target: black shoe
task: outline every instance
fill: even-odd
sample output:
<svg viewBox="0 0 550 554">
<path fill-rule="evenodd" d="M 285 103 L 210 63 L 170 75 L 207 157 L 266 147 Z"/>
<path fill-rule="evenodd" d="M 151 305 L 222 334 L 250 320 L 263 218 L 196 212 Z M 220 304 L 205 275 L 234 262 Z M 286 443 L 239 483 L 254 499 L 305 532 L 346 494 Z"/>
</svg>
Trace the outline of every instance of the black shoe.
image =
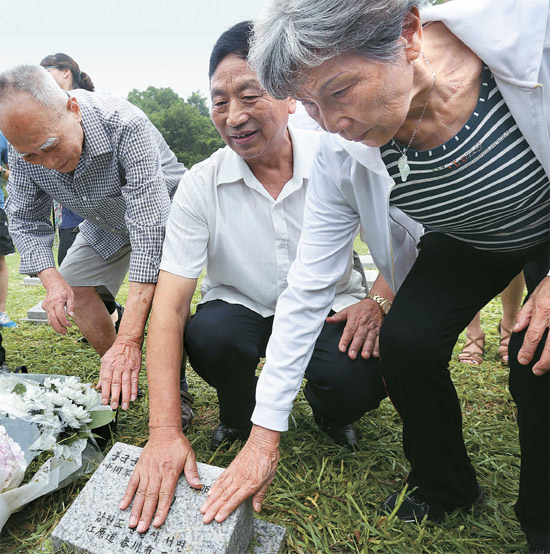
<svg viewBox="0 0 550 554">
<path fill-rule="evenodd" d="M 211 438 L 210 445 L 210 450 L 215 450 L 225 441 L 228 445 L 231 444 L 237 440 L 245 440 L 249 437 L 249 432 L 229 427 L 222 423 L 220 423 L 214 431 Z"/>
<path fill-rule="evenodd" d="M 114 326 L 115 328 L 115 333 L 118 334 L 119 329 L 121 321 L 124 311 L 124 307 L 117 302 L 116 301 L 117 320 Z"/>
<path fill-rule="evenodd" d="M 408 523 L 421 523 L 425 516 L 430 521 L 437 523 L 443 519 L 444 514 L 444 510 L 440 508 L 422 501 L 411 494 L 406 497 L 396 512 L 396 516 L 401 520 Z M 401 491 L 389 495 L 384 502 L 381 510 L 388 515 L 392 513 L 397 503 Z"/>
<path fill-rule="evenodd" d="M 185 432 L 189 429 L 194 416 L 194 413 L 192 407 L 194 403 L 193 397 L 187 392 L 183 390 L 180 390 L 180 403 L 182 415 L 182 431 Z"/>
<path fill-rule="evenodd" d="M 359 433 L 355 427 L 351 424 L 343 425 L 335 425 L 327 423 L 325 419 L 321 416 L 314 415 L 314 419 L 321 430 L 327 434 L 338 444 L 351 450 L 359 450 Z"/>
<path fill-rule="evenodd" d="M 438 523 L 444 518 L 445 511 L 442 507 L 435 503 L 429 503 L 412 494 L 408 494 L 404 499 L 397 511 L 396 516 L 401 520 L 408 523 L 420 523 L 425 517 L 431 522 Z M 392 513 L 398 501 L 401 491 L 389 495 L 384 502 L 382 507 L 382 511 L 388 514 Z M 479 494 L 475 501 L 468 505 L 460 508 L 466 510 L 482 502 L 483 498 L 483 494 L 478 484 Z"/>
<path fill-rule="evenodd" d="M 546 534 L 535 532 L 526 532 L 527 536 L 527 540 L 529 545 L 529 554 L 550 554 L 550 538 Z"/>
</svg>

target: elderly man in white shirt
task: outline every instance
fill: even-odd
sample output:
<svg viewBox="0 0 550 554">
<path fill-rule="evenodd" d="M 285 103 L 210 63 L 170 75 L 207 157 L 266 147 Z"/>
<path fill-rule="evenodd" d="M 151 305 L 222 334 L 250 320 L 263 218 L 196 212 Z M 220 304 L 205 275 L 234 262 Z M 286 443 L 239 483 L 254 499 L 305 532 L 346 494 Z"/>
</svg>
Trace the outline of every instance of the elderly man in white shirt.
<svg viewBox="0 0 550 554">
<path fill-rule="evenodd" d="M 185 332 L 185 350 L 195 371 L 217 389 L 220 406 L 220 423 L 212 438 L 211 447 L 249 435 L 255 402 L 256 369 L 270 338 L 277 299 L 287 285 L 287 274 L 295 256 L 301 232 L 306 193 L 315 147 L 321 133 L 288 128 L 288 116 L 296 109 L 293 99 L 275 100 L 262 89 L 247 60 L 251 22 L 243 22 L 226 31 L 215 45 L 210 62 L 212 119 L 227 145 L 184 175 L 175 197 L 167 227 L 160 272 L 148 334 L 147 355 L 150 398 L 150 438 L 132 476 L 120 508 L 125 509 L 134 497 L 129 525 L 144 533 L 155 515 L 153 526 L 164 523 L 178 476 L 183 469 L 190 486 L 200 486 L 194 454 L 182 431 L 178 387 Z M 347 268 L 336 289 L 336 297 L 307 367 L 305 393 L 319 426 L 341 445 L 357 447 L 357 436 L 351 423 L 379 404 L 386 394 L 379 372 L 377 337 L 383 314 L 377 302 L 359 302 L 366 296 L 362 274 L 353 268 L 352 244 L 346 252 Z M 202 286 L 202 300 L 195 315 L 189 320 L 191 302 L 199 276 L 206 265 L 207 273 Z M 378 288 L 375 292 L 382 296 L 386 290 Z"/>
</svg>

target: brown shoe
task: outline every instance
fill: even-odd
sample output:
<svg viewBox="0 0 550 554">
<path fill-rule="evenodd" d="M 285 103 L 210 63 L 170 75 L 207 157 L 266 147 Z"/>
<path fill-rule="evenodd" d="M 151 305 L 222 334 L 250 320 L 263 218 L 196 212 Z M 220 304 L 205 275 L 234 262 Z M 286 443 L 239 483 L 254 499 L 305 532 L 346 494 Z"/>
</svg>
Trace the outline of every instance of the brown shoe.
<svg viewBox="0 0 550 554">
<path fill-rule="evenodd" d="M 464 346 L 458 357 L 458 362 L 473 365 L 480 365 L 483 361 L 484 357 L 485 335 L 475 338 L 469 338 L 468 336 Z"/>
<path fill-rule="evenodd" d="M 187 431 L 193 419 L 194 415 L 192 407 L 194 403 L 193 397 L 186 391 L 180 390 L 180 403 L 182 415 L 182 431 L 185 432 Z"/>
</svg>

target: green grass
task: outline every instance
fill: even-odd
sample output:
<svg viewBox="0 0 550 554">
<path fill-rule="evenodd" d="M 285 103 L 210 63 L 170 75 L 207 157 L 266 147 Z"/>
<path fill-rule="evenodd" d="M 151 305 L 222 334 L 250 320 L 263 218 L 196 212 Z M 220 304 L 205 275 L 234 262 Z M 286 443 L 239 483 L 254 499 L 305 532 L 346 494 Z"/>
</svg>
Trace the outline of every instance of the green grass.
<svg viewBox="0 0 550 554">
<path fill-rule="evenodd" d="M 441 525 L 409 525 L 381 516 L 378 508 L 384 497 L 401 486 L 409 470 L 401 449 L 401 424 L 389 401 L 385 400 L 379 409 L 363 417 L 359 423 L 362 439 L 362 450 L 354 454 L 335 445 L 315 427 L 309 407 L 302 394 L 297 397 L 288 432 L 282 436 L 280 467 L 265 502 L 261 518 L 288 527 L 287 553 L 499 554 L 525 552 L 526 543 L 512 509 L 517 493 L 519 469 L 519 454 L 515 410 L 507 389 L 507 369 L 498 364 L 498 341 L 497 326 L 500 316 L 500 303 L 496 300 L 483 310 L 482 319 L 487 338 L 485 363 L 477 368 L 451 362 L 452 372 L 464 410 L 464 436 L 487 500 L 471 512 L 450 514 Z M 22 322 L 27 310 L 44 297 L 42 288 L 21 285 L 23 277 L 17 274 L 18 255 L 7 257 L 10 273 L 10 285 L 7 310 L 11 317 L 20 324 L 18 328 L 2 332 L 10 367 L 26 363 L 31 372 L 76 374 L 86 381 L 95 381 L 98 373 L 98 358 L 90 347 L 75 342 L 79 335 L 76 328 L 63 338 L 47 326 Z M 3 554 L 51 552 L 49 534 L 85 484 L 85 477 L 62 490 L 37 500 L 9 519 L 0 538 L 0 550 Z M 195 450 L 198 461 L 226 467 L 237 453 L 240 445 L 234 444 L 228 451 L 213 453 L 208 450 L 209 434 L 218 421 L 215 392 L 190 369 L 188 375 L 196 405 L 196 418 L 188 435 Z M 147 383 L 143 371 L 139 382 L 145 394 L 120 415 L 115 439 L 142 447 L 147 439 Z M 119 293 L 119 300 L 125 302 L 127 283 Z M 464 341 L 462 336 L 455 351 L 455 357 Z"/>
</svg>

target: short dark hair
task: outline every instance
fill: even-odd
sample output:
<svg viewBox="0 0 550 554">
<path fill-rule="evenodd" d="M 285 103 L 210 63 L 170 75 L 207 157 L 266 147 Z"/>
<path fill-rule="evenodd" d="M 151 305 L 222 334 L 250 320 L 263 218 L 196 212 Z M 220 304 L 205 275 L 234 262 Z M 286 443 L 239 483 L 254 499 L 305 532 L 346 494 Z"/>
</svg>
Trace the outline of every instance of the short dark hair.
<svg viewBox="0 0 550 554">
<path fill-rule="evenodd" d="M 253 25 L 252 21 L 244 21 L 234 25 L 222 34 L 218 39 L 214 46 L 210 57 L 209 70 L 209 79 L 211 79 L 218 66 L 227 55 L 233 54 L 243 59 L 247 59 L 250 45 L 249 44 L 253 30 Z"/>
</svg>

